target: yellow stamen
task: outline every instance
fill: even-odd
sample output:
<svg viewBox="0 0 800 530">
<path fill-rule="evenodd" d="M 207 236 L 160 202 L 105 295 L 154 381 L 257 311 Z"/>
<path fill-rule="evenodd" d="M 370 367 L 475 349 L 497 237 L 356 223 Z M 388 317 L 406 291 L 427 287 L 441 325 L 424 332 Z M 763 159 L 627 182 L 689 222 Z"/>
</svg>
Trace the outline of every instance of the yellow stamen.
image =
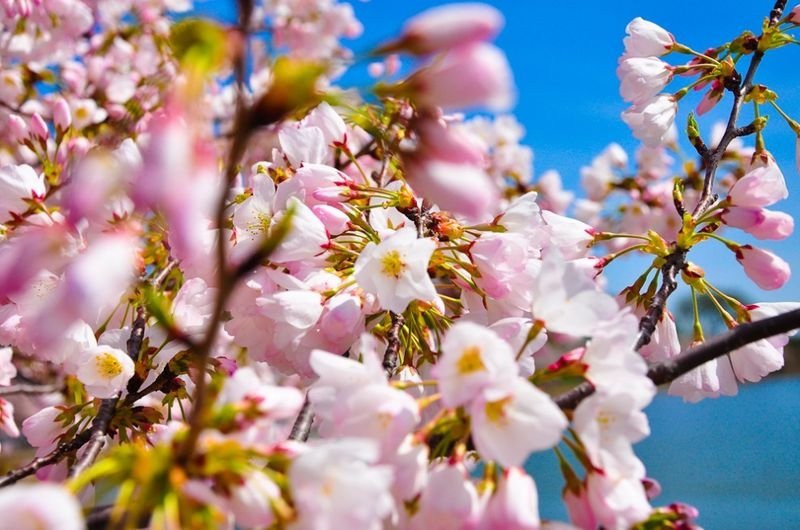
<svg viewBox="0 0 800 530">
<path fill-rule="evenodd" d="M 469 374 L 486 369 L 481 357 L 481 351 L 479 347 L 473 345 L 466 348 L 457 362 L 456 368 L 460 374 Z"/>
<path fill-rule="evenodd" d="M 388 252 L 381 258 L 382 272 L 387 275 L 399 279 L 407 266 L 403 260 L 400 252 L 396 250 L 393 250 Z"/>
<path fill-rule="evenodd" d="M 104 352 L 96 357 L 95 360 L 98 372 L 105 378 L 111 379 L 122 373 L 123 369 L 121 364 L 114 355 L 108 352 Z"/>
</svg>

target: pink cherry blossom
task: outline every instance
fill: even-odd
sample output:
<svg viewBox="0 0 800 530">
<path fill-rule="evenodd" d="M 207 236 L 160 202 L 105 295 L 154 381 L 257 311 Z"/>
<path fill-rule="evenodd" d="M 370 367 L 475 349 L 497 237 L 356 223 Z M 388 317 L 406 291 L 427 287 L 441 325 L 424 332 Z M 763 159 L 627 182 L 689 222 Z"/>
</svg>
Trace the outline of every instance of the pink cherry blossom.
<svg viewBox="0 0 800 530">
<path fill-rule="evenodd" d="M 44 197 L 46 190 L 43 175 L 39 175 L 31 166 L 23 164 L 18 166 L 8 165 L 0 167 L 0 219 L 7 220 L 10 213 L 21 213 L 28 209 L 25 199 L 29 200 Z"/>
<path fill-rule="evenodd" d="M 13 527 L 22 530 L 43 528 L 65 530 L 80 530 L 85 528 L 81 507 L 77 499 L 61 486 L 53 484 L 40 483 L 42 484 L 18 484 L 0 491 L 0 507 L 7 522 L 14 522 Z"/>
<path fill-rule="evenodd" d="M 728 198 L 733 205 L 752 208 L 760 208 L 768 206 L 788 197 L 788 192 L 783 174 L 778 166 L 770 157 L 768 163 L 755 166 L 736 182 L 729 192 Z"/>
<path fill-rule="evenodd" d="M 538 492 L 534 479 L 522 469 L 517 467 L 510 467 L 505 473 L 487 504 L 484 513 L 481 528 L 487 530 L 538 530 L 540 526 L 540 520 L 538 510 Z"/>
<path fill-rule="evenodd" d="M 479 502 L 476 489 L 468 477 L 464 465 L 443 463 L 435 466 L 430 472 L 428 482 L 419 499 L 419 508 L 408 525 L 409 530 L 424 530 L 434 526 L 438 529 L 447 530 L 475 530 L 479 522 Z"/>
</svg>

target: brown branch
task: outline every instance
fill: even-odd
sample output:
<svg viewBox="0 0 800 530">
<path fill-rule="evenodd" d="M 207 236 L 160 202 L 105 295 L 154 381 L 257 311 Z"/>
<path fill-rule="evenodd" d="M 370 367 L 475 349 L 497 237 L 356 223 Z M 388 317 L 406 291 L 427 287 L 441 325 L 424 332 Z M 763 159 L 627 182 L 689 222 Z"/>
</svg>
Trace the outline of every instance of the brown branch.
<svg viewBox="0 0 800 530">
<path fill-rule="evenodd" d="M 666 257 L 666 262 L 661 268 L 662 278 L 661 286 L 654 296 L 646 313 L 641 319 L 639 325 L 640 332 L 635 345 L 637 351 L 650 342 L 653 334 L 658 323 L 662 317 L 669 297 L 677 288 L 677 276 L 685 265 L 686 250 L 678 249 Z"/>
<path fill-rule="evenodd" d="M 715 174 L 722 157 L 731 141 L 745 132 L 748 127 L 738 128 L 736 124 L 741 110 L 744 98 L 748 92 L 752 89 L 754 76 L 764 56 L 764 51 L 758 49 L 753 55 L 743 80 L 735 69 L 732 76 L 725 80 L 724 87 L 733 94 L 734 100 L 726 127 L 722 137 L 714 150 L 703 153 L 698 150 L 703 160 L 705 167 L 705 173 L 703 187 L 700 199 L 693 212 L 694 219 L 699 219 L 716 200 L 712 192 L 715 179 Z M 773 27 L 778 23 L 788 0 L 777 0 L 770 13 L 768 26 Z"/>
<path fill-rule="evenodd" d="M 393 312 L 390 312 L 391 325 L 388 332 L 387 346 L 382 363 L 384 369 L 388 378 L 391 378 L 396 372 L 399 362 L 399 358 L 398 354 L 400 346 L 400 339 L 399 334 L 404 322 L 404 316 Z"/>
<path fill-rule="evenodd" d="M 22 479 L 35 473 L 40 469 L 49 465 L 57 463 L 70 454 L 84 446 L 89 441 L 91 434 L 90 430 L 85 430 L 74 437 L 71 441 L 60 444 L 54 451 L 45 456 L 36 458 L 26 465 L 11 471 L 0 480 L 0 488 L 6 487 L 15 483 Z"/>
<path fill-rule="evenodd" d="M 105 445 L 106 439 L 110 424 L 114 416 L 119 399 L 119 394 L 117 397 L 102 400 L 97 415 L 94 419 L 90 428 L 85 432 L 89 432 L 88 442 L 88 446 L 81 457 L 69 471 L 69 477 L 75 477 L 90 467 L 94 462 L 102 449 Z"/>
<path fill-rule="evenodd" d="M 657 385 L 668 383 L 713 359 L 720 357 L 748 344 L 800 328 L 800 308 L 785 313 L 753 322 L 742 324 L 727 332 L 712 338 L 683 352 L 674 358 L 650 366 L 647 376 Z M 563 409 L 573 409 L 584 399 L 592 394 L 595 389 L 591 382 L 587 381 L 553 399 Z"/>
</svg>

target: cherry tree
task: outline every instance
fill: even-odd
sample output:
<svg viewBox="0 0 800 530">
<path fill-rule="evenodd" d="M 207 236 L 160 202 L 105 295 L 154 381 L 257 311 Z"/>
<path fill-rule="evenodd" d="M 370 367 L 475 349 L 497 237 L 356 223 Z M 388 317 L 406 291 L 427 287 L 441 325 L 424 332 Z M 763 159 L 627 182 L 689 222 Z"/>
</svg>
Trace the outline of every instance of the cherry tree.
<svg viewBox="0 0 800 530">
<path fill-rule="evenodd" d="M 191 17 L 188 0 L 3 0 L 2 4 L 0 118 L 0 416 L 8 473 L 0 479 L 2 516 L 13 528 L 344 528 L 605 529 L 696 528 L 697 509 L 684 504 L 658 505 L 657 477 L 649 477 L 633 446 L 651 433 L 645 410 L 660 386 L 690 402 L 737 393 L 738 385 L 757 382 L 783 366 L 783 348 L 800 324 L 800 302 L 745 304 L 719 287 L 690 259 L 696 247 L 717 245 L 763 291 L 782 288 L 791 266 L 772 251 L 734 240 L 743 232 L 758 240 L 784 240 L 795 228 L 791 215 L 771 207 L 788 196 L 786 178 L 767 148 L 770 128 L 787 126 L 797 135 L 800 172 L 800 124 L 778 105 L 778 95 L 758 81 L 758 67 L 773 50 L 796 43 L 800 9 L 778 0 L 759 27 L 698 52 L 656 23 L 636 18 L 627 26 L 617 70 L 622 98 L 631 105 L 620 117 L 642 143 L 633 158 L 613 143 L 582 170 L 583 199 L 564 189 L 557 172 L 534 176 L 521 125 L 508 112 L 514 101 L 513 75 L 503 52 L 492 43 L 505 22 L 500 12 L 485 4 L 448 4 L 425 11 L 405 23 L 399 35 L 357 56 L 345 46 L 363 30 L 350 5 L 333 0 L 239 0 L 235 25 Z M 523 469 L 529 455 L 553 450 L 560 464 L 569 523 L 540 519 L 535 478 Z M 629 253 L 646 257 L 648 265 L 620 294 L 607 291 L 603 272 Z M 708 299 L 729 331 L 707 338 L 699 316 L 699 299 Z M 730 118 L 707 137 L 697 121 L 714 106 L 728 104 Z M 680 283 L 692 296 L 694 315 L 674 315 L 668 308 Z M 342 83 L 342 74 L 360 64 L 373 80 L 357 90 Z M 677 109 L 702 92 L 684 128 L 675 124 Z M 672 161 L 682 140 L 697 151 L 678 167 Z M 677 334 L 676 318 L 692 325 L 688 345 Z M 754 112 L 749 124 L 739 116 L 746 106 Z"/>
</svg>

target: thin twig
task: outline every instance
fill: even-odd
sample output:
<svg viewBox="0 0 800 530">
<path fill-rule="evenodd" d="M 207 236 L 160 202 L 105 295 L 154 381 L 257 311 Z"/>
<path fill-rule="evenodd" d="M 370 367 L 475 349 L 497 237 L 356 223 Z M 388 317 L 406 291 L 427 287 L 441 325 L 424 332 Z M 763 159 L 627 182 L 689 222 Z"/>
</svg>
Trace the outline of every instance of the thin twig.
<svg viewBox="0 0 800 530">
<path fill-rule="evenodd" d="M 102 400 L 96 417 L 95 417 L 89 430 L 84 432 L 89 432 L 89 438 L 87 446 L 82 456 L 69 471 L 69 477 L 74 477 L 79 475 L 91 466 L 99 455 L 106 443 L 107 434 L 119 400 L 119 394 L 116 397 Z"/>
<path fill-rule="evenodd" d="M 657 385 L 668 383 L 713 359 L 720 357 L 748 344 L 800 328 L 800 308 L 785 313 L 753 322 L 742 324 L 727 332 L 712 338 L 683 352 L 674 358 L 655 364 L 648 370 L 648 377 Z M 584 399 L 592 394 L 595 389 L 591 382 L 587 381 L 553 399 L 563 409 L 573 409 Z"/>
<path fill-rule="evenodd" d="M 303 405 L 294 423 L 288 438 L 290 440 L 306 442 L 308 439 L 314 419 L 314 416 L 311 403 L 307 394 L 306 396 Z"/>
<path fill-rule="evenodd" d="M 35 473 L 42 468 L 57 463 L 70 454 L 84 446 L 89 441 L 91 434 L 90 430 L 86 430 L 76 435 L 71 441 L 60 444 L 53 452 L 45 456 L 36 458 L 26 465 L 11 471 L 0 480 L 0 488 L 6 487 L 15 483 L 22 479 Z"/>
<path fill-rule="evenodd" d="M 44 384 L 40 385 L 32 384 L 16 384 L 5 387 L 0 387 L 0 396 L 5 396 L 21 394 L 48 394 L 61 392 L 64 388 L 63 384 Z"/>
</svg>

